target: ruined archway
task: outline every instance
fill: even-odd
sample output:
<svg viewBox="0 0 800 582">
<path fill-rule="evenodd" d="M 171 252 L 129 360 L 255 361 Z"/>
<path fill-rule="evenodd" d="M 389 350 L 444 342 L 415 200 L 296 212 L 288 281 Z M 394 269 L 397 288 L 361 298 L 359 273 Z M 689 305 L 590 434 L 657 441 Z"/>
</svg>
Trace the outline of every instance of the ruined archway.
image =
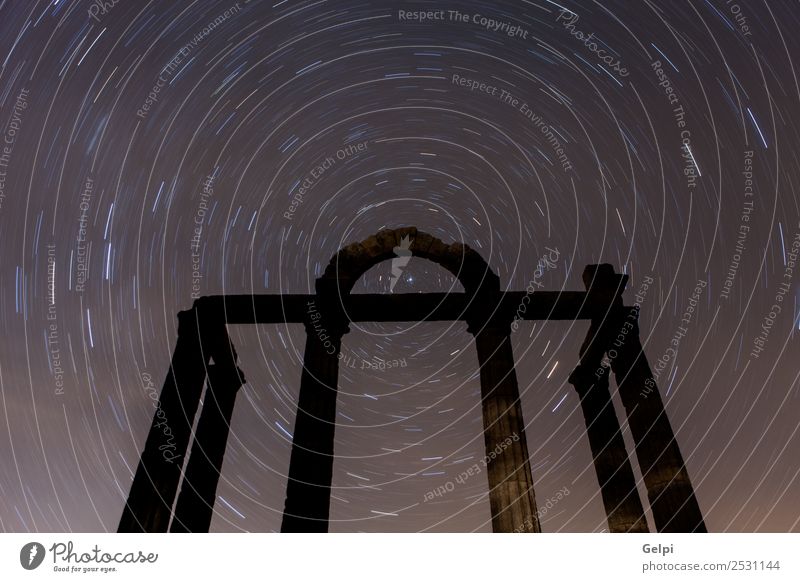
<svg viewBox="0 0 800 582">
<path fill-rule="evenodd" d="M 510 320 L 501 321 L 488 307 L 499 305 L 499 279 L 480 255 L 468 246 L 458 243 L 447 245 L 437 238 L 413 228 L 382 230 L 361 242 L 346 246 L 335 255 L 316 284 L 317 293 L 306 322 L 307 336 L 282 527 L 283 532 L 327 532 L 333 467 L 338 365 L 342 336 L 349 331 L 346 299 L 358 279 L 372 267 L 386 260 L 395 260 L 399 249 L 441 265 L 459 279 L 465 290 L 464 318 L 475 337 L 480 367 L 481 395 L 492 527 L 495 532 L 540 531 L 522 412 L 510 339 Z"/>
<path fill-rule="evenodd" d="M 510 339 L 510 325 L 524 300 L 527 307 L 521 317 L 527 320 L 591 320 L 590 330 L 580 352 L 579 364 L 569 378 L 579 395 L 609 528 L 613 532 L 647 531 L 647 525 L 618 421 L 609 396 L 609 374 L 615 375 L 658 532 L 705 532 L 705 526 L 688 474 L 639 339 L 638 307 L 625 306 L 621 297 L 629 276 L 615 273 L 611 265 L 588 265 L 582 274 L 586 291 L 550 292 L 500 291 L 499 279 L 476 251 L 460 243 L 447 244 L 412 227 L 384 231 L 338 251 L 316 283 L 314 295 L 236 295 L 201 297 L 189 310 L 180 312 L 177 344 L 118 529 L 122 532 L 208 531 L 236 393 L 245 381 L 225 325 L 229 324 L 304 323 L 307 334 L 282 531 L 327 532 L 333 459 L 339 351 L 351 321 L 465 321 L 477 344 L 493 532 L 540 532 Z M 461 280 L 465 293 L 377 294 L 350 296 L 354 284 L 371 266 L 398 256 L 394 250 L 405 239 L 405 252 L 436 262 Z M 162 454 L 162 417 L 171 421 L 171 455 Z M 204 383 L 207 387 L 205 402 L 194 435 L 192 431 Z M 184 462 L 193 435 L 190 462 Z M 602 364 L 608 354 L 611 367 Z"/>
</svg>

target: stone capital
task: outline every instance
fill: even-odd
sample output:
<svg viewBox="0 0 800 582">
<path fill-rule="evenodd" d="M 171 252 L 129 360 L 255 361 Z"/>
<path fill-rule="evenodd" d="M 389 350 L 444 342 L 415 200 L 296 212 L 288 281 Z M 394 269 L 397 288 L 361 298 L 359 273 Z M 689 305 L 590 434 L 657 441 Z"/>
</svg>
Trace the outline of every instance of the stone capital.
<svg viewBox="0 0 800 582">
<path fill-rule="evenodd" d="M 579 364 L 568 377 L 569 383 L 573 385 L 581 398 L 587 395 L 594 386 L 608 387 L 610 369 L 606 364 L 601 364 L 596 367 L 585 364 Z M 603 370 L 598 374 L 598 370 Z"/>
<path fill-rule="evenodd" d="M 502 300 L 503 296 L 500 292 L 485 291 L 476 293 L 471 298 L 465 319 L 468 332 L 475 336 L 480 334 L 511 335 L 511 324 L 514 318 L 514 314 L 510 312 Z"/>
<path fill-rule="evenodd" d="M 238 367 L 231 363 L 216 363 L 208 366 L 208 383 L 216 390 L 221 388 L 227 390 L 238 390 L 246 381 L 243 371 Z"/>
<path fill-rule="evenodd" d="M 511 321 L 506 318 L 500 317 L 491 317 L 487 318 L 473 317 L 467 318 L 467 331 L 474 336 L 489 334 L 497 336 L 510 336 L 511 330 Z"/>
</svg>

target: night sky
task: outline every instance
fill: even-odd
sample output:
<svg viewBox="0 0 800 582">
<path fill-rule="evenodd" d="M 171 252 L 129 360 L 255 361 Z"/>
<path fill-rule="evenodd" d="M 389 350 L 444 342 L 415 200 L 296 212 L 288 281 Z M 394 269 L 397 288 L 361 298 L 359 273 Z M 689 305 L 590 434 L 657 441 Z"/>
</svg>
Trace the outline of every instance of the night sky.
<svg viewBox="0 0 800 582">
<path fill-rule="evenodd" d="M 479 252 L 499 276 L 502 289 L 523 290 L 535 276 L 548 290 L 583 290 L 583 266 L 606 261 L 630 276 L 626 303 L 650 280 L 641 308 L 642 338 L 710 531 L 800 531 L 800 290 L 799 123 L 800 5 L 794 1 L 565 2 L 201 1 L 0 1 L 0 235 L 0 531 L 115 531 L 154 411 L 151 383 L 160 390 L 176 339 L 177 313 L 202 294 L 308 293 L 336 250 L 385 229 L 412 225 L 449 243 L 463 242 Z M 466 323 L 354 324 L 343 342 L 330 531 L 492 531 L 485 470 L 429 501 L 427 493 L 450 483 L 484 456 L 477 359 Z M 238 395 L 211 531 L 274 531 L 280 528 L 305 338 L 303 325 L 230 327 L 247 382 Z M 606 522 L 578 398 L 568 381 L 589 322 L 523 322 L 512 338 L 543 531 L 603 531 Z M 374 266 L 357 284 L 354 293 L 461 292 L 460 282 L 436 263 L 412 257 L 393 283 L 390 261 Z M 555 259 L 534 274 L 542 256 Z M 403 363 L 381 371 L 379 360 Z"/>
</svg>

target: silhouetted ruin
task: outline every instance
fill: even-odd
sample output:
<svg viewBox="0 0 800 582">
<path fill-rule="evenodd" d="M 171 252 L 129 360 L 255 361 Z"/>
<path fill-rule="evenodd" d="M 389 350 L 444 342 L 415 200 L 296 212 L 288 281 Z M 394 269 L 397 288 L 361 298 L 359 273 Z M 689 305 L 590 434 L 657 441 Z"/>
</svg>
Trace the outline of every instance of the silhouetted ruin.
<svg viewBox="0 0 800 582">
<path fill-rule="evenodd" d="M 588 265 L 583 272 L 585 292 L 502 292 L 499 279 L 476 251 L 460 243 L 449 245 L 412 227 L 384 231 L 339 251 L 316 282 L 316 295 L 242 295 L 201 297 L 190 309 L 179 313 L 178 340 L 160 398 L 162 416 L 170 420 L 175 446 L 169 459 L 158 446 L 164 441 L 158 414 L 154 418 L 118 529 L 123 532 L 205 532 L 209 529 L 236 393 L 245 381 L 225 325 L 304 323 L 307 335 L 282 527 L 282 532 L 327 532 L 333 462 L 339 356 L 342 338 L 349 330 L 349 322 L 466 321 L 478 352 L 492 528 L 494 532 L 540 531 L 510 335 L 514 317 L 530 320 L 590 320 L 590 328 L 579 354 L 579 362 L 569 379 L 579 395 L 610 532 L 647 532 L 647 522 L 609 390 L 609 374 L 613 371 L 627 418 L 656 527 L 659 532 L 706 532 L 705 525 L 684 462 L 639 339 L 638 308 L 623 305 L 622 295 L 629 276 L 616 273 L 610 264 Z M 398 246 L 444 267 L 460 280 L 465 293 L 384 294 L 349 295 L 356 281 L 374 265 L 397 256 L 392 249 Z M 204 384 L 207 388 L 187 467 L 183 467 Z M 501 442 L 507 445 L 502 455 L 490 455 Z M 179 493 L 178 488 L 182 470 L 185 476 Z"/>
</svg>

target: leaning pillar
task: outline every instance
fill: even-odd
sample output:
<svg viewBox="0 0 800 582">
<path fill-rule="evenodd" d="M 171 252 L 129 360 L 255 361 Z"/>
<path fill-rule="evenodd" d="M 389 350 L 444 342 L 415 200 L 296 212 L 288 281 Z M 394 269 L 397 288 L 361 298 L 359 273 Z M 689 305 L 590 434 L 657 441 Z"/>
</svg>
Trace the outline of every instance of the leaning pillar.
<svg viewBox="0 0 800 582">
<path fill-rule="evenodd" d="M 330 307 L 335 300 L 318 294 L 316 299 L 307 306 L 306 343 L 297 412 L 294 429 L 286 496 L 281 532 L 324 533 L 328 531 L 329 509 L 334 456 L 334 439 L 338 385 L 338 363 L 342 337 L 349 329 L 346 320 L 339 310 Z"/>
<path fill-rule="evenodd" d="M 589 265 L 584 269 L 583 278 L 587 291 L 586 301 L 594 311 L 587 335 L 580 349 L 580 363 L 569 378 L 579 395 L 589 442 L 610 532 L 648 532 L 646 519 L 620 426 L 609 391 L 609 367 L 602 364 L 603 358 L 620 331 L 620 324 L 614 316 L 623 305 L 622 298 L 628 279 L 628 275 L 615 273 L 611 264 Z"/>
<path fill-rule="evenodd" d="M 118 532 L 167 532 L 175 496 L 206 374 L 207 355 L 203 351 L 200 340 L 200 309 L 195 308 L 178 313 L 178 339 L 150 429 L 118 528 Z"/>
<path fill-rule="evenodd" d="M 475 337 L 479 363 L 485 447 L 486 453 L 492 528 L 494 533 L 527 532 L 537 533 L 541 531 L 536 506 L 528 449 L 510 338 L 510 324 L 491 321 L 487 324 L 470 321 L 468 329 Z"/>
<path fill-rule="evenodd" d="M 170 532 L 209 532 L 219 479 L 221 472 L 237 392 L 245 381 L 244 374 L 236 365 L 235 352 L 225 333 L 225 340 L 213 354 L 214 364 L 209 367 L 206 393 L 191 452 L 178 498 Z"/>
<path fill-rule="evenodd" d="M 688 532 L 706 532 L 706 526 L 676 439 L 669 421 L 639 338 L 638 309 L 629 309 L 622 314 L 629 329 L 624 341 L 609 356 L 636 448 L 637 457 L 644 479 L 656 527 L 659 532 L 683 533 Z"/>
<path fill-rule="evenodd" d="M 589 442 L 610 532 L 648 532 L 648 527 L 620 427 L 609 392 L 608 368 L 604 366 L 596 369 L 580 364 L 569 377 L 569 381 L 575 388 L 579 396 L 586 426 Z M 598 370 L 603 371 L 598 375 L 594 374 Z"/>
</svg>

